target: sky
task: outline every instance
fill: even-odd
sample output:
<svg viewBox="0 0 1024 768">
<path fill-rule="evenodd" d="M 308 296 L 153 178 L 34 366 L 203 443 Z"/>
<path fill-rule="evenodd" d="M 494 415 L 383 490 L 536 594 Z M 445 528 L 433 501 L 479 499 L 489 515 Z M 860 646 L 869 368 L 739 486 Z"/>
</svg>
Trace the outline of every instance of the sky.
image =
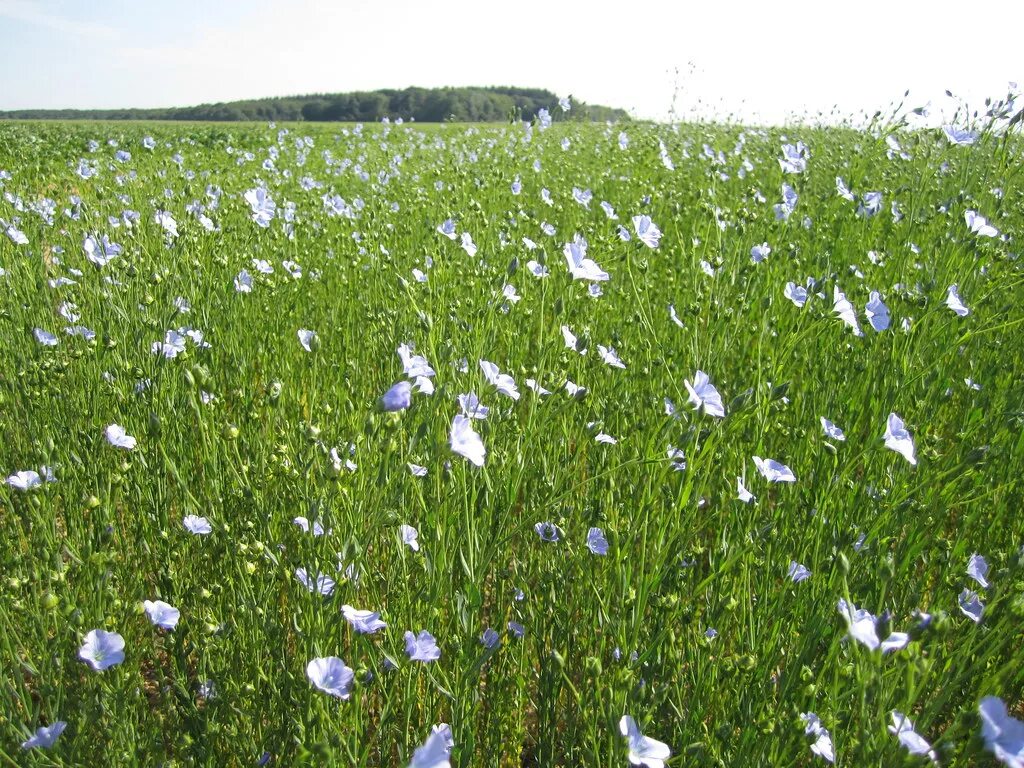
<svg viewBox="0 0 1024 768">
<path fill-rule="evenodd" d="M 624 108 L 636 117 L 663 120 L 671 117 L 732 118 L 758 124 L 852 116 L 897 104 L 909 88 L 908 107 L 930 104 L 936 118 L 955 109 L 946 88 L 979 109 L 985 97 L 1004 98 L 1010 81 L 1024 85 L 1024 2 L 917 0 L 791 0 L 785 3 L 745 0 L 617 0 L 498 0 L 127 0 L 0 0 L 0 108 L 105 108 L 177 106 L 271 96 L 417 86 L 511 85 L 543 88 L 587 102 Z"/>
</svg>

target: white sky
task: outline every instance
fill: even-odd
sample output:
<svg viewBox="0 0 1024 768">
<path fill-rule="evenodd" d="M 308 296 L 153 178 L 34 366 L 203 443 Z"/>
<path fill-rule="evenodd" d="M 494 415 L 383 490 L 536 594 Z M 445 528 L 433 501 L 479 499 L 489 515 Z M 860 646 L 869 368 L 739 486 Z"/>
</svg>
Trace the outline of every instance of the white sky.
<svg viewBox="0 0 1024 768">
<path fill-rule="evenodd" d="M 666 119 L 678 81 L 676 107 L 679 115 L 734 116 L 753 122 L 783 122 L 791 115 L 830 114 L 835 104 L 844 116 L 886 107 L 910 88 L 910 107 L 932 102 L 936 113 L 952 104 L 942 94 L 947 87 L 979 109 L 985 96 L 1004 97 L 1009 81 L 1024 82 L 1024 2 L 959 2 L 795 0 L 787 4 L 733 0 L 699 2 L 514 0 L 508 2 L 403 0 L 245 0 L 0 0 L 0 65 L 4 74 L 0 108 L 174 106 L 268 96 L 410 86 L 513 85 L 545 88 L 590 102 L 622 107 L 639 117 Z"/>
</svg>

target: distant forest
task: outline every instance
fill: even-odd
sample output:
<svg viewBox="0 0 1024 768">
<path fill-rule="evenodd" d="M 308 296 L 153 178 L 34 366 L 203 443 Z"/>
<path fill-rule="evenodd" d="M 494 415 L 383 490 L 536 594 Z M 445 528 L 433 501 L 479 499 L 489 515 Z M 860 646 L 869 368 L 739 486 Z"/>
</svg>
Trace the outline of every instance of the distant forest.
<svg viewBox="0 0 1024 768">
<path fill-rule="evenodd" d="M 501 87 L 425 88 L 411 87 L 403 90 L 382 89 L 374 91 L 282 97 L 172 108 L 79 110 L 73 109 L 34 109 L 0 112 L 0 118 L 17 119 L 36 119 L 230 121 L 312 121 L 334 122 L 378 121 L 384 118 L 430 123 L 447 122 L 492 122 L 534 118 L 540 109 L 546 109 L 553 120 L 581 120 L 600 121 L 629 119 L 625 110 L 583 103 L 571 98 L 571 110 L 565 113 L 558 105 L 558 96 L 544 89 Z"/>
</svg>

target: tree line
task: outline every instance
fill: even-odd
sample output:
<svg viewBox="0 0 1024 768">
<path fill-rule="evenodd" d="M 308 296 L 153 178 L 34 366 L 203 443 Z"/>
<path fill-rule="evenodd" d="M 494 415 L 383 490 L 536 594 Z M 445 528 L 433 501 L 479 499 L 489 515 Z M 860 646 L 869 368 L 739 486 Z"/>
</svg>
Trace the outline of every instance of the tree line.
<svg viewBox="0 0 1024 768">
<path fill-rule="evenodd" d="M 447 122 L 492 122 L 516 119 L 532 120 L 544 108 L 554 120 L 570 120 L 611 121 L 629 119 L 624 110 L 598 105 L 588 105 L 570 97 L 571 109 L 563 113 L 556 95 L 544 89 L 501 87 L 422 88 L 412 87 L 402 90 L 386 89 L 372 91 L 279 97 L 209 104 L 187 107 L 140 109 L 31 109 L 0 112 L 0 118 L 15 119 L 173 120 L 188 121 L 300 121 L 345 122 L 378 121 L 384 118 L 430 123 Z"/>
</svg>

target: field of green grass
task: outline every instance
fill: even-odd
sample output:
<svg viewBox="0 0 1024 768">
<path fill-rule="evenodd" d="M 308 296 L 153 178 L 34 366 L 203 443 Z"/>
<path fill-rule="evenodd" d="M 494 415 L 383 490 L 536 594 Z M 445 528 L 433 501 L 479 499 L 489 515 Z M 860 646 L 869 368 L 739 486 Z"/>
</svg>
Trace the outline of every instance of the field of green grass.
<svg viewBox="0 0 1024 768">
<path fill-rule="evenodd" d="M 500 126 L 0 123 L 0 648 L 0 765 L 648 766 L 779 766 L 1024 765 L 1024 639 L 1024 278 L 1019 251 L 1024 229 L 1022 139 L 1002 121 L 967 132 L 914 128 L 899 120 L 867 130 L 645 124 Z"/>
</svg>

